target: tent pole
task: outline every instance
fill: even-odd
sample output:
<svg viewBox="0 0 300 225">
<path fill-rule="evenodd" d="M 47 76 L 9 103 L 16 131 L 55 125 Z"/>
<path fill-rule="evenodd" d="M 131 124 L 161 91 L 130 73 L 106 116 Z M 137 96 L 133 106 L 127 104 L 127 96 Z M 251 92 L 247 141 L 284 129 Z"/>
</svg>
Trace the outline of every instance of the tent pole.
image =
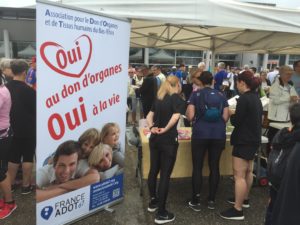
<svg viewBox="0 0 300 225">
<path fill-rule="evenodd" d="M 212 38 L 211 49 L 211 73 L 214 74 L 215 72 L 215 38 Z"/>
<path fill-rule="evenodd" d="M 285 65 L 289 65 L 289 61 L 290 55 L 288 54 L 287 53 L 285 61 Z"/>
<path fill-rule="evenodd" d="M 149 48 L 145 48 L 144 55 L 144 63 L 145 65 L 149 65 Z"/>
<path fill-rule="evenodd" d="M 9 40 L 9 34 L 8 30 L 4 29 L 3 32 L 4 48 L 4 53 L 6 58 L 11 58 L 10 53 L 10 49 L 9 45 L 10 47 Z"/>
<path fill-rule="evenodd" d="M 263 62 L 263 69 L 267 69 L 268 59 L 269 55 L 267 52 L 265 55 L 264 53 Z"/>
</svg>

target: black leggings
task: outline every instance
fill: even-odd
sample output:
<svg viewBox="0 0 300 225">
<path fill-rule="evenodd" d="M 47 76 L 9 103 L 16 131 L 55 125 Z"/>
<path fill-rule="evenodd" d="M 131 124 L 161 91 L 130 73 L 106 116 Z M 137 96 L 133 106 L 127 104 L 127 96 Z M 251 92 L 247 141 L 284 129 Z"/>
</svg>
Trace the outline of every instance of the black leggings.
<svg viewBox="0 0 300 225">
<path fill-rule="evenodd" d="M 151 199 L 152 198 L 158 198 L 158 213 L 161 214 L 165 213 L 166 209 L 165 210 L 166 201 L 168 193 L 170 177 L 176 160 L 177 151 L 178 147 L 178 143 L 172 144 L 163 144 L 157 143 L 150 141 L 150 170 L 148 176 L 148 186 Z M 157 176 L 160 171 L 160 180 L 157 194 L 156 196 L 156 192 Z"/>
<path fill-rule="evenodd" d="M 6 138 L 0 138 L 0 182 L 4 181 L 6 179 L 6 175 L 8 168 L 8 156 L 10 149 L 11 139 L 13 138 L 9 137 L 4 137 Z"/>
<path fill-rule="evenodd" d="M 209 178 L 209 193 L 208 200 L 214 201 L 219 181 L 220 176 L 219 167 L 219 163 L 222 151 L 225 147 L 225 141 L 227 140 L 221 139 L 192 139 L 192 158 L 193 166 L 192 179 L 193 197 L 193 201 L 199 201 L 199 196 L 201 191 L 202 185 L 202 173 L 203 163 L 206 151 L 208 149 L 208 162 L 210 171 Z"/>
</svg>

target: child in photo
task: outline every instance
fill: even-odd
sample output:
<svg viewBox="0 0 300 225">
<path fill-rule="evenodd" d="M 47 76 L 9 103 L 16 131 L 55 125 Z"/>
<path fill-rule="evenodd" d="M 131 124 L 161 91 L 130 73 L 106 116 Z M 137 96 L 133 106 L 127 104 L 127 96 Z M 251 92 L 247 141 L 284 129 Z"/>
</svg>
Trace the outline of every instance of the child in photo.
<svg viewBox="0 0 300 225">
<path fill-rule="evenodd" d="M 95 147 L 90 154 L 88 159 L 88 163 L 90 167 L 98 170 L 100 175 L 100 181 L 110 178 L 116 175 L 121 173 L 122 171 L 119 165 L 117 164 L 112 166 L 113 151 L 110 145 L 100 143 L 100 144 Z"/>
<path fill-rule="evenodd" d="M 88 159 L 89 155 L 95 146 L 99 144 L 100 142 L 100 134 L 98 130 L 94 128 L 90 128 L 88 129 L 82 133 L 78 140 L 78 142 L 81 148 L 79 156 L 79 159 Z M 54 154 L 53 152 L 51 155 L 46 158 L 43 164 L 43 166 L 53 164 L 53 160 Z"/>
<path fill-rule="evenodd" d="M 105 124 L 102 128 L 100 134 L 100 141 L 101 143 L 109 145 L 112 149 L 113 155 L 112 161 L 112 165 L 114 165 L 118 164 L 119 166 L 123 168 L 124 166 L 124 158 L 125 160 L 124 150 L 121 149 L 119 140 L 120 132 L 120 128 L 118 125 L 118 124 L 110 122 L 110 123 Z"/>
</svg>

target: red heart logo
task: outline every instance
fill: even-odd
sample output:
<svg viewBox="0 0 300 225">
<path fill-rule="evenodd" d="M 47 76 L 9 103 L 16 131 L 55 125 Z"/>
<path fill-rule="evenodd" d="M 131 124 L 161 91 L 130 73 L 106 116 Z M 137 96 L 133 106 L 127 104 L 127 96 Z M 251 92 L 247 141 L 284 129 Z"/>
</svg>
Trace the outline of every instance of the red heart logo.
<svg viewBox="0 0 300 225">
<path fill-rule="evenodd" d="M 83 38 L 86 38 L 88 42 L 88 57 L 85 57 L 86 59 L 85 63 L 79 62 L 79 60 L 82 60 L 81 52 L 79 47 L 74 48 L 66 53 L 64 50 L 63 46 L 54 42 L 46 42 L 42 44 L 40 50 L 40 54 L 43 60 L 50 68 L 56 72 L 65 76 L 77 78 L 81 77 L 88 65 L 89 64 L 92 52 L 92 42 L 89 36 L 85 35 L 80 35 L 75 41 L 76 45 L 80 44 L 79 43 L 78 41 Z M 48 59 L 45 52 L 48 47 L 52 47 L 59 48 L 56 52 L 56 56 L 55 57 L 57 65 L 57 66 L 52 63 Z M 64 70 L 68 67 L 68 62 L 72 64 L 77 63 L 81 63 L 83 67 L 82 68 L 79 73 L 74 73 Z M 63 58 L 63 63 L 61 62 L 61 58 Z"/>
</svg>

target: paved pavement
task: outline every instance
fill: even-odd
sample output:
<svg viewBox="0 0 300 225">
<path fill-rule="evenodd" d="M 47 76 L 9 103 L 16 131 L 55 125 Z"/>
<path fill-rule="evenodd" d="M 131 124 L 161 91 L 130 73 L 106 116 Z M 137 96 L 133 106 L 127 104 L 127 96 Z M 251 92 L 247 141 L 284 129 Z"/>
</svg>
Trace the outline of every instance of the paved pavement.
<svg viewBox="0 0 300 225">
<path fill-rule="evenodd" d="M 215 210 L 209 210 L 206 206 L 206 201 L 205 201 L 208 191 L 208 180 L 204 179 L 203 192 L 203 209 L 199 212 L 195 212 L 188 207 L 187 206 L 187 201 L 190 197 L 191 189 L 191 178 L 179 179 L 172 179 L 170 186 L 170 191 L 168 199 L 168 207 L 176 216 L 175 221 L 169 224 L 184 225 L 262 225 L 264 220 L 265 208 L 268 197 L 268 189 L 265 187 L 253 187 L 250 197 L 251 207 L 245 210 L 245 221 L 228 221 L 221 218 L 218 213 L 230 206 L 225 200 L 229 196 L 233 196 L 233 181 L 228 177 L 222 177 L 220 182 L 218 195 L 216 200 L 217 206 Z M 77 225 L 105 224 L 122 225 L 143 225 L 154 224 L 154 214 L 148 213 L 146 209 L 148 205 L 148 195 L 145 181 L 143 186 L 144 196 L 139 196 L 139 185 L 135 175 L 135 171 L 137 152 L 135 148 L 127 148 L 126 160 L 125 179 L 124 183 L 125 187 L 124 193 L 125 197 L 122 203 L 111 208 L 115 209 L 114 213 L 103 211 L 75 223 Z"/>
<path fill-rule="evenodd" d="M 218 213 L 230 206 L 224 201 L 228 196 L 232 196 L 233 192 L 233 185 L 232 180 L 227 177 L 222 177 L 220 183 L 216 202 L 218 207 L 214 210 L 207 209 L 205 201 L 208 191 L 207 179 L 204 180 L 202 200 L 203 209 L 199 212 L 195 212 L 187 207 L 187 201 L 190 197 L 191 189 L 191 182 L 190 178 L 180 179 L 172 179 L 170 186 L 170 191 L 168 199 L 168 204 L 167 208 L 176 215 L 176 220 L 169 224 L 184 225 L 186 224 L 197 225 L 262 225 L 267 201 L 268 189 L 265 187 L 254 187 L 251 192 L 250 199 L 251 208 L 245 210 L 245 221 L 227 221 L 219 217 Z M 135 170 L 137 154 L 137 150 L 133 147 L 126 146 L 126 162 L 124 187 L 124 198 L 123 202 L 113 207 L 116 212 L 112 213 L 106 211 L 102 211 L 74 223 L 76 225 L 108 224 L 113 225 L 143 225 L 154 224 L 154 214 L 148 213 L 146 210 L 148 203 L 148 195 L 145 181 L 143 186 L 144 196 L 139 196 L 139 183 L 135 176 Z M 20 190 L 16 190 L 15 196 L 18 207 L 14 213 L 8 218 L 0 222 L 1 225 L 35 225 L 35 202 L 34 193 L 24 196 L 20 194 Z"/>
</svg>

